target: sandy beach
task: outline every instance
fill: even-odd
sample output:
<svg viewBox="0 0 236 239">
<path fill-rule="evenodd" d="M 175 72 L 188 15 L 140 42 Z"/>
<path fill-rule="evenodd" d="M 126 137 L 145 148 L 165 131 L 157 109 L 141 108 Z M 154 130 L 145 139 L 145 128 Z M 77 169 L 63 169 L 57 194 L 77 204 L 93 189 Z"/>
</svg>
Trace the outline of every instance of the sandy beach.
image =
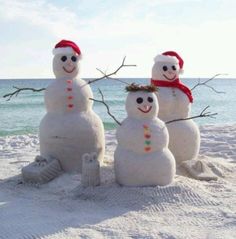
<svg viewBox="0 0 236 239">
<path fill-rule="evenodd" d="M 101 186 L 93 188 L 84 188 L 80 186 L 80 175 L 64 174 L 47 184 L 43 185 L 31 185 L 23 183 L 20 173 L 22 167 L 32 161 L 39 152 L 39 141 L 37 135 L 8 136 L 0 138 L 0 238 L 17 238 L 21 239 L 40 238 L 151 238 L 207 238 L 211 239 L 226 238 L 236 238 L 236 136 L 236 124 L 231 125 L 217 126 L 209 125 L 200 127 L 202 141 L 199 158 L 207 162 L 218 177 L 218 181 L 199 181 L 182 175 L 176 175 L 174 182 L 170 185 L 163 187 L 121 187 L 114 182 L 113 161 L 113 154 L 116 144 L 115 131 L 106 131 L 106 158 L 101 170 L 102 182 Z"/>
</svg>

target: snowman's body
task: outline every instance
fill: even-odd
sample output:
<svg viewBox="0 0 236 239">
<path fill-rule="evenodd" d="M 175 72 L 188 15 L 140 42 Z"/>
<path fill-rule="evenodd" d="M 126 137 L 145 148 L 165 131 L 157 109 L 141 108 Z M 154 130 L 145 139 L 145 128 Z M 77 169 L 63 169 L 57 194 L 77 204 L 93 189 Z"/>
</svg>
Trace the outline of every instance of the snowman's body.
<svg viewBox="0 0 236 239">
<path fill-rule="evenodd" d="M 181 163 L 183 161 L 194 159 L 196 158 L 199 152 L 200 146 L 200 137 L 199 128 L 193 120 L 186 120 L 184 121 L 179 121 L 167 124 L 170 140 L 169 141 L 169 148 L 174 155 L 177 163 Z M 186 118 L 190 116 L 191 105 L 188 100 L 187 96 L 178 89 L 163 87 L 159 87 L 158 93 L 157 95 L 160 107 L 159 115 L 157 116 L 165 122 L 167 122 L 176 119 Z"/>
<path fill-rule="evenodd" d="M 93 96 L 90 86 L 84 81 L 78 78 L 78 60 L 74 62 L 71 59 L 77 55 L 73 52 L 69 53 L 58 54 L 54 56 L 53 67 L 56 78 L 47 88 L 45 92 L 45 103 L 47 112 L 40 124 L 40 153 L 45 158 L 52 157 L 58 159 L 63 170 L 68 172 L 75 171 L 81 172 L 82 166 L 82 155 L 86 153 L 96 152 L 98 156 L 98 160 L 102 161 L 104 154 L 105 143 L 104 140 L 104 131 L 102 122 L 92 109 L 92 101 L 89 99 L 94 97 Z M 67 57 L 65 61 L 64 61 L 63 57 Z"/>
<path fill-rule="evenodd" d="M 104 153 L 104 141 L 102 140 L 104 137 L 103 125 L 99 117 L 93 112 L 90 98 L 94 98 L 90 88 L 85 81 L 79 79 L 69 80 L 73 83 L 68 84 L 66 80 L 57 79 L 50 85 L 48 87 L 45 92 L 45 101 L 47 112 L 40 124 L 40 152 L 43 157 L 53 156 L 59 160 L 64 171 L 81 171 L 82 163 L 81 158 L 84 153 L 91 152 L 97 152 L 101 161 Z M 68 97 L 67 89 L 70 85 L 72 89 L 69 96 L 73 96 L 73 100 L 68 101 Z M 69 103 L 74 105 L 72 108 L 67 107 Z"/>
<path fill-rule="evenodd" d="M 183 161 L 194 159 L 196 158 L 199 152 L 200 146 L 200 133 L 198 127 L 193 120 L 186 120 L 182 121 L 179 121 L 167 124 L 170 139 L 169 142 L 169 148 L 173 154 L 175 158 L 177 163 L 181 163 Z M 157 95 L 160 109 L 159 110 L 158 117 L 165 122 L 177 119 L 183 119 L 189 117 L 191 110 L 191 104 L 189 99 L 187 95 L 181 90 L 177 88 L 173 87 L 166 87 L 158 86 L 157 82 L 158 91 Z M 167 56 L 159 58 L 155 58 L 157 59 L 153 67 L 152 72 L 152 83 L 155 83 L 155 80 L 168 81 L 168 80 L 164 75 L 171 79 L 175 80 L 178 76 L 179 72 L 179 66 L 177 62 Z M 164 70 L 166 66 L 168 70 L 164 71 Z M 172 69 L 173 65 L 175 70 Z"/>
<path fill-rule="evenodd" d="M 165 125 L 162 121 L 155 117 L 158 109 L 158 103 L 154 93 L 146 92 L 130 92 L 126 101 L 126 107 L 128 114 L 128 116 L 118 128 L 116 133 L 118 144 L 114 154 L 114 163 L 116 179 L 119 184 L 127 186 L 147 186 L 166 185 L 172 182 L 175 172 L 175 161 L 173 156 L 167 147 L 169 138 L 167 129 Z M 145 103 L 152 107 L 150 111 L 147 114 L 143 112 L 136 112 L 138 107 L 137 103 L 135 101 L 136 98 L 143 98 L 145 102 L 146 97 L 151 97 L 154 102 Z M 141 102 L 140 107 L 143 107 Z"/>
</svg>

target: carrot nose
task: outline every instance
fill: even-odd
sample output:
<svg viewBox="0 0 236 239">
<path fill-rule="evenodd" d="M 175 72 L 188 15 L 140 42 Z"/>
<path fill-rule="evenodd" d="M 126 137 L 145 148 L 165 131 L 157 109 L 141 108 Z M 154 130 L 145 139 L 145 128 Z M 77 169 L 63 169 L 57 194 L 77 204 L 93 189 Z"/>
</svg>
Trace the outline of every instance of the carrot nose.
<svg viewBox="0 0 236 239">
<path fill-rule="evenodd" d="M 72 61 L 70 61 L 67 63 L 69 64 L 67 65 L 72 67 L 73 65 Z"/>
</svg>

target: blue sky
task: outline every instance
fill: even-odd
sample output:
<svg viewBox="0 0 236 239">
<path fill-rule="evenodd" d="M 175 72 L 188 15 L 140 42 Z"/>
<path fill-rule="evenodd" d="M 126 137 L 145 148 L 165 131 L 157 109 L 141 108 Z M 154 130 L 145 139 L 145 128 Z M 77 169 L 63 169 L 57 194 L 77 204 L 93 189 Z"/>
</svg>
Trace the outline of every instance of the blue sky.
<svg viewBox="0 0 236 239">
<path fill-rule="evenodd" d="M 0 69 L 0 78 L 46 78 L 53 77 L 51 66 L 52 58 L 52 49 L 57 42 L 62 39 L 74 40 L 80 47 L 84 57 L 81 66 L 81 77 L 96 77 L 100 76 L 95 68 L 111 71 L 120 64 L 124 56 L 127 56 L 127 63 L 137 64 L 137 67 L 124 69 L 118 76 L 123 77 L 150 77 L 153 59 L 156 55 L 168 50 L 175 50 L 182 56 L 185 62 L 184 69 L 184 77 L 210 77 L 217 73 L 227 73 L 229 77 L 236 77 L 236 1 L 232 0 L 128 0 L 72 0 L 68 1 L 44 0 L 27 1 L 23 0 L 0 0 L 0 28 L 2 33 L 0 40 L 1 48 Z"/>
</svg>

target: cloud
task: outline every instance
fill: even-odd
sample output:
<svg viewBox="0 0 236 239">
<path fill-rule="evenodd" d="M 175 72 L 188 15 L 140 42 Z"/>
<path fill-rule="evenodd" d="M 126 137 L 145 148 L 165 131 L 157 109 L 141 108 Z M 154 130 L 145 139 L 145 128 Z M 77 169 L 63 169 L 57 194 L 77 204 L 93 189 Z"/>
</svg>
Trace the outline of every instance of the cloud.
<svg viewBox="0 0 236 239">
<path fill-rule="evenodd" d="M 0 14 L 1 18 L 7 21 L 20 21 L 25 24 L 36 26 L 40 28 L 46 29 L 50 34 L 54 34 L 57 37 L 61 37 L 62 33 L 66 35 L 66 34 L 71 35 L 76 34 L 76 30 L 75 30 L 78 26 L 78 19 L 75 13 L 64 8 L 58 7 L 52 4 L 42 0 L 30 1 L 24 1 L 26 0 L 18 1 L 14 0 L 10 1 L 0 1 L 1 5 Z"/>
<path fill-rule="evenodd" d="M 211 11 L 200 6 L 205 1 L 197 0 L 165 0 L 107 1 L 96 0 L 92 1 L 76 1 L 66 6 L 41 0 L 29 1 L 13 1 L 0 0 L 0 18 L 4 24 L 13 23 L 24 26 L 22 34 L 31 34 L 29 41 L 24 47 L 25 42 L 15 38 L 8 39 L 3 50 L 5 56 L 4 61 L 0 59 L 1 66 L 5 65 L 1 74 L 6 75 L 10 72 L 16 75 L 42 77 L 51 77 L 51 51 L 49 47 L 61 38 L 77 39 L 84 54 L 83 69 L 83 76 L 97 76 L 96 67 L 103 68 L 107 66 L 110 69 L 119 64 L 125 54 L 129 63 L 136 63 L 138 67 L 124 72 L 121 76 L 134 76 L 142 77 L 149 76 L 154 56 L 158 53 L 167 50 L 175 50 L 181 53 L 185 60 L 185 76 L 192 76 L 212 75 L 219 72 L 232 74 L 234 70 L 235 41 L 236 18 L 227 11 L 227 6 L 219 0 Z M 227 16 L 215 10 L 219 4 L 224 8 Z M 13 62 L 17 65 L 14 71 L 10 71 L 11 67 L 4 62 Z M 17 56 L 13 61 L 7 52 L 13 51 Z M 195 10 L 191 8 L 191 3 L 195 5 Z M 35 59 L 31 63 L 27 60 L 31 58 Z M 43 70 L 36 70 L 43 66 Z M 182 15 L 178 14 L 180 8 Z M 35 35 L 41 37 L 36 39 Z M 26 47 L 31 50 L 22 49 Z M 20 53 L 24 50 L 24 55 Z"/>
</svg>

